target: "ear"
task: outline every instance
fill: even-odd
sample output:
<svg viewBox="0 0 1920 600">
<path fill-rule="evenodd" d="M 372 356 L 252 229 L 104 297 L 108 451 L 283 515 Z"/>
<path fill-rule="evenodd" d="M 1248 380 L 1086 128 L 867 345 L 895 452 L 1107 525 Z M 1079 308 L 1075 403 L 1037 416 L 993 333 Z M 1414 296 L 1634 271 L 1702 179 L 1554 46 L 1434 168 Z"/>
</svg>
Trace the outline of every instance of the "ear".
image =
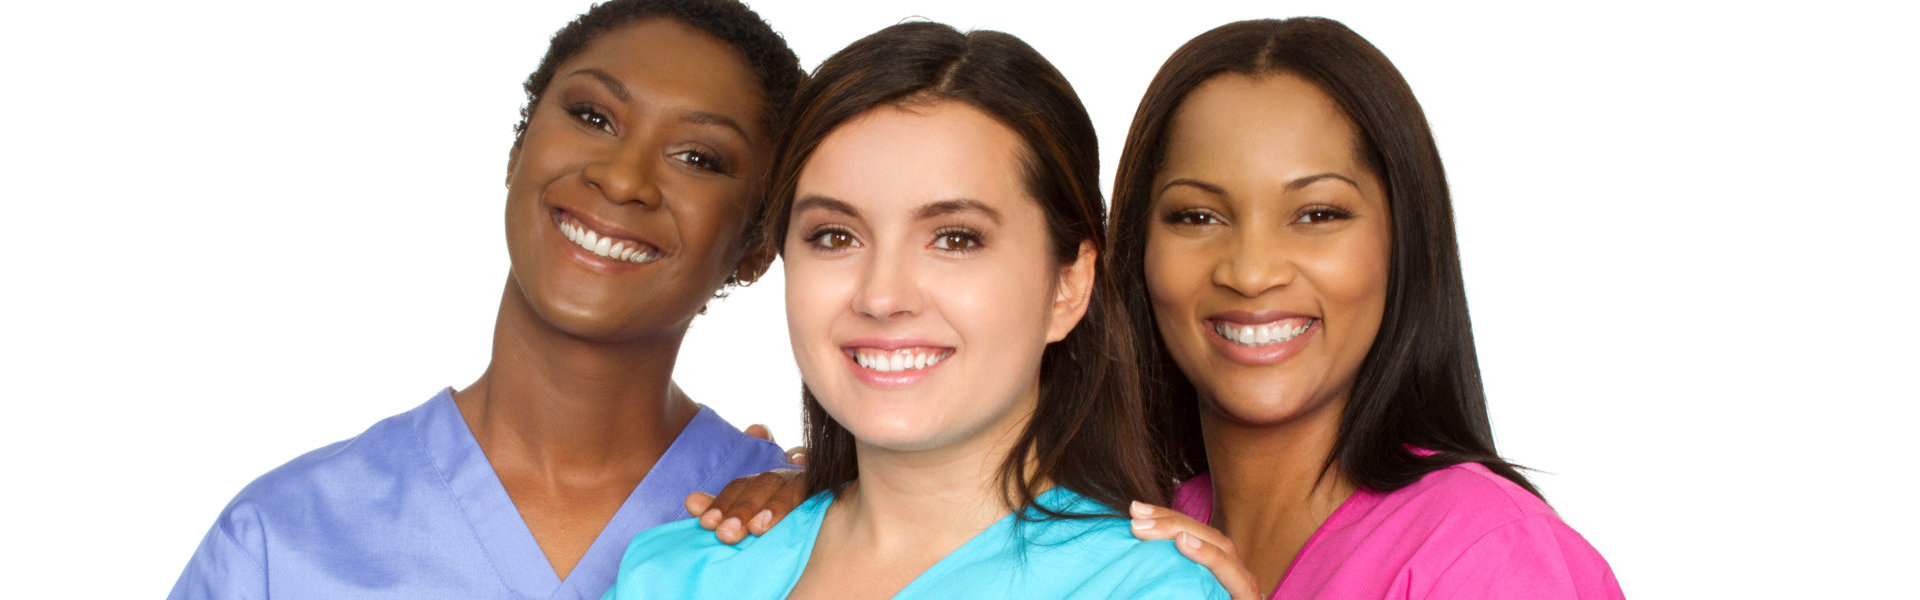
<svg viewBox="0 0 1920 600">
<path fill-rule="evenodd" d="M 517 139 L 509 151 L 508 161 L 504 180 L 506 187 L 511 187 L 521 147 L 521 142 Z"/>
<path fill-rule="evenodd" d="M 1060 267 L 1055 287 L 1055 295 L 1052 302 L 1047 334 L 1047 343 L 1061 341 L 1076 326 L 1086 313 L 1094 285 L 1098 255 L 1091 241 L 1082 241 L 1077 255 L 1073 262 Z"/>
<path fill-rule="evenodd" d="M 770 243 L 753 243 L 746 250 L 737 265 L 733 275 L 734 281 L 737 285 L 745 286 L 756 282 L 769 268 L 776 255 L 775 247 Z"/>
</svg>

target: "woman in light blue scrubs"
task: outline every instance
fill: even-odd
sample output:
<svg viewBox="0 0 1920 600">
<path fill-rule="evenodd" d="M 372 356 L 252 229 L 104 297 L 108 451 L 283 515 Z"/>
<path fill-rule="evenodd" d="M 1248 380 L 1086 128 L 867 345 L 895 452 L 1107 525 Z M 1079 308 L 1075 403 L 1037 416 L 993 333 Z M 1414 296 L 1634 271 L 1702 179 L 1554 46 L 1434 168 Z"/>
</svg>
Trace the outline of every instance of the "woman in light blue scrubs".
<svg viewBox="0 0 1920 600">
<path fill-rule="evenodd" d="M 1165 496 L 1147 440 L 1122 312 L 1102 266 L 1103 226 L 1095 133 L 1083 106 L 1064 78 L 1032 48 L 1010 35 L 920 22 L 892 26 L 855 43 L 826 61 L 795 98 L 775 163 L 768 236 L 784 258 L 790 336 L 805 384 L 809 494 L 781 528 L 730 547 L 690 519 L 645 532 L 631 543 L 610 598 L 1004 598 L 1227 597 L 1207 571 L 1181 556 L 1169 541 L 1135 541 L 1124 516 L 1128 500 Z"/>
<path fill-rule="evenodd" d="M 771 258 L 748 252 L 773 148 L 773 121 L 804 76 L 792 51 L 757 15 L 735 0 L 616 0 L 597 6 L 558 32 L 525 87 L 528 97 L 507 164 L 506 229 L 511 266 L 495 326 L 491 363 L 479 379 L 461 390 L 443 390 L 419 407 L 377 423 L 357 437 L 303 455 L 252 482 L 224 509 L 175 586 L 171 598 L 597 598 L 610 587 L 625 544 L 639 531 L 686 515 L 681 500 L 692 491 L 714 491 L 731 479 L 785 464 L 777 446 L 745 436 L 680 391 L 669 378 L 688 325 L 723 285 L 753 280 Z"/>
</svg>

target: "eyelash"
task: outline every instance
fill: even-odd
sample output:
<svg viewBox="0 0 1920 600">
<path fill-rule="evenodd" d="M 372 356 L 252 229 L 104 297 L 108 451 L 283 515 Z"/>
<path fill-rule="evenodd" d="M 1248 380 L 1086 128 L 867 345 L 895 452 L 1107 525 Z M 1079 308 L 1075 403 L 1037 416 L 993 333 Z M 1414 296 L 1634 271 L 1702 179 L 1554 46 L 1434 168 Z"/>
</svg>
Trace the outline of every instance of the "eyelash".
<svg viewBox="0 0 1920 600">
<path fill-rule="evenodd" d="M 1307 224 L 1318 224 L 1330 221 L 1350 219 L 1354 215 L 1337 207 L 1327 206 L 1312 206 L 1301 211 L 1293 222 Z"/>
<path fill-rule="evenodd" d="M 1197 226 L 1218 224 L 1222 221 L 1214 212 L 1201 209 L 1183 209 L 1169 213 L 1163 218 L 1163 222 L 1170 225 Z M 1204 219 L 1211 222 L 1192 222 L 1199 219 Z"/>
<path fill-rule="evenodd" d="M 725 174 L 729 172 L 725 163 L 716 155 L 698 150 L 689 149 L 673 153 L 671 156 L 678 157 L 680 161 L 693 167 L 719 174 Z"/>
<path fill-rule="evenodd" d="M 584 125 L 593 128 L 609 133 L 614 133 L 611 121 L 607 116 L 596 107 L 590 104 L 578 104 L 567 107 L 566 112 Z"/>
<path fill-rule="evenodd" d="M 1344 210 L 1330 206 L 1313 206 L 1300 211 L 1290 223 L 1299 224 L 1322 224 L 1330 221 L 1350 219 L 1354 215 Z M 1162 220 L 1169 225 L 1197 226 L 1219 224 L 1221 220 L 1215 213 L 1201 209 L 1184 209 L 1169 213 Z M 1210 222 L 1194 222 L 1203 219 Z"/>
<path fill-rule="evenodd" d="M 824 226 L 815 229 L 804 237 L 803 241 L 816 250 L 833 253 L 842 252 L 859 246 L 858 240 L 854 239 L 853 234 L 846 229 L 834 226 Z M 839 247 L 824 246 L 821 241 L 829 235 L 845 236 L 846 245 Z"/>
<path fill-rule="evenodd" d="M 962 227 L 947 227 L 936 231 L 934 235 L 934 248 L 958 254 L 968 254 L 978 251 L 984 247 L 984 240 L 980 232 Z M 952 239 L 958 239 L 963 240 L 967 247 L 961 248 L 942 244 Z"/>
<path fill-rule="evenodd" d="M 669 154 L 684 163 L 695 168 L 719 174 L 729 174 L 729 167 L 717 155 L 699 150 L 688 149 Z M 582 103 L 568 107 L 566 111 L 583 125 L 611 134 L 616 133 L 610 118 L 594 105 Z"/>
</svg>

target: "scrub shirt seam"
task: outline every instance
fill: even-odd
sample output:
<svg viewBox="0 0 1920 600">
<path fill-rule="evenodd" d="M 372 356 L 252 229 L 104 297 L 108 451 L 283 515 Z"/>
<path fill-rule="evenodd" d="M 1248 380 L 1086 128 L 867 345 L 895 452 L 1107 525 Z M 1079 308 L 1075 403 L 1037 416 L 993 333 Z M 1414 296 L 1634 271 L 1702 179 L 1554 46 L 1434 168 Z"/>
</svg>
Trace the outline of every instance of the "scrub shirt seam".
<svg viewBox="0 0 1920 600">
<path fill-rule="evenodd" d="M 1450 572 L 1464 558 L 1487 539 L 1493 535 L 1532 519 L 1548 516 L 1543 514 L 1525 514 L 1506 521 L 1496 526 L 1490 528 L 1460 550 L 1439 573 L 1445 573 Z"/>
<path fill-rule="evenodd" d="M 416 426 L 408 428 L 419 446 L 428 456 L 428 465 L 433 471 L 441 484 L 461 513 L 462 521 L 477 544 L 482 554 L 486 556 L 498 583 L 506 590 L 515 590 L 500 571 L 498 559 L 485 542 L 485 538 L 475 529 L 471 515 L 461 497 L 454 489 L 446 472 L 442 470 L 432 447 L 421 436 Z M 449 404 L 452 396 L 449 394 Z"/>
<path fill-rule="evenodd" d="M 221 527 L 216 527 L 220 534 L 227 542 L 240 550 L 239 554 L 246 559 L 248 563 L 258 571 L 264 580 L 267 575 L 267 569 L 264 560 L 256 559 L 246 548 L 228 529 L 224 521 Z"/>
</svg>

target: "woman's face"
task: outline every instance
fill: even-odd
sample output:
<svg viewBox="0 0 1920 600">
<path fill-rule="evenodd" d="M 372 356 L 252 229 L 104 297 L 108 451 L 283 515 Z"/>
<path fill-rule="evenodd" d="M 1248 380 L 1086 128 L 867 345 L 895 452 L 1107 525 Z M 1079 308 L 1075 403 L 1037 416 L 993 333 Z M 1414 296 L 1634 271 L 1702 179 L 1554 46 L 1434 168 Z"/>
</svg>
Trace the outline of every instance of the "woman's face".
<svg viewBox="0 0 1920 600">
<path fill-rule="evenodd" d="M 609 342 L 680 333 L 742 258 L 740 235 L 771 146 L 761 122 L 762 99 L 757 79 L 736 50 L 724 42 L 672 19 L 647 19 L 602 34 L 561 65 L 529 119 L 522 143 L 510 158 L 506 222 L 513 283 L 539 316 L 559 330 L 583 338 Z"/>
<path fill-rule="evenodd" d="M 897 451 L 917 451 L 1010 440 L 1037 404 L 1040 359 L 1046 344 L 1063 338 L 1083 314 L 1094 262 L 1090 250 L 1071 266 L 1052 261 L 1044 213 L 1023 185 L 1021 138 L 990 116 L 963 102 L 940 101 L 877 108 L 838 127 L 826 136 L 800 172 L 784 251 L 788 320 L 793 349 L 805 383 L 829 413 L 865 446 Z"/>
<path fill-rule="evenodd" d="M 1253 425 L 1281 424 L 1316 414 L 1337 417 L 1378 331 L 1386 296 L 1391 229 L 1384 186 L 1356 154 L 1353 127 L 1332 99 L 1310 82 L 1293 75 L 1251 77 L 1229 73 L 1197 86 L 1176 112 L 1170 128 L 1165 165 L 1153 181 L 1144 270 L 1162 341 L 1215 417 Z"/>
</svg>

